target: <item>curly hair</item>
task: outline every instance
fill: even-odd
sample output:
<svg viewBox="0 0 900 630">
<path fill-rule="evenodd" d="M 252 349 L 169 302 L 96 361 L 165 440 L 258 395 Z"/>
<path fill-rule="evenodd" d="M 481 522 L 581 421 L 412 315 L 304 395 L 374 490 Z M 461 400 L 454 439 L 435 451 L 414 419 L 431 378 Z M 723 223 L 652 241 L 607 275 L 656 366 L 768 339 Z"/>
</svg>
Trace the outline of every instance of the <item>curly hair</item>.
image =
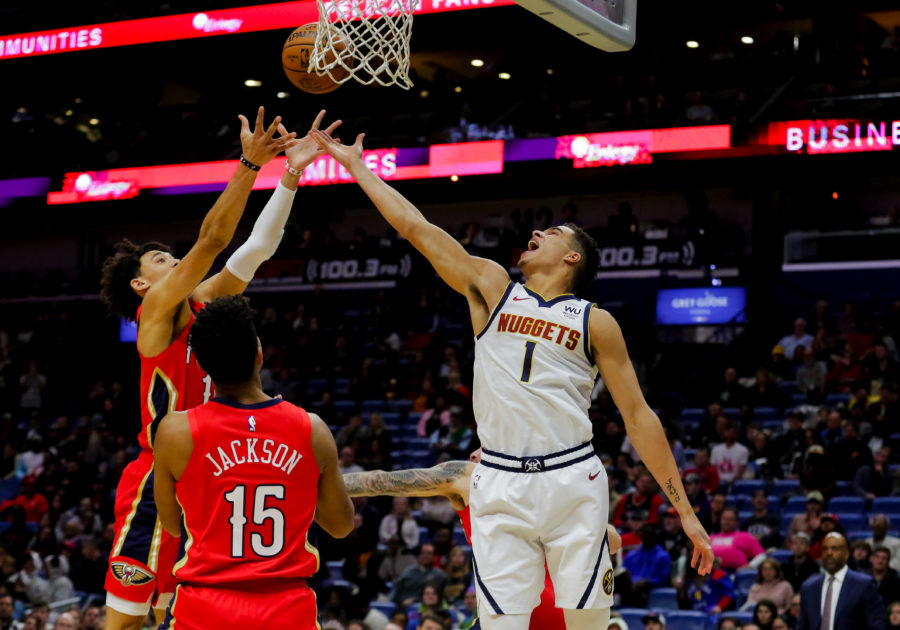
<svg viewBox="0 0 900 630">
<path fill-rule="evenodd" d="M 110 312 L 131 319 L 135 318 L 137 309 L 141 302 L 141 297 L 132 289 L 130 282 L 140 274 L 140 258 L 149 251 L 160 251 L 172 254 L 172 249 L 163 243 L 152 241 L 137 245 L 126 238 L 114 245 L 115 254 L 105 260 L 102 269 L 100 298 L 108 307 Z"/>
<path fill-rule="evenodd" d="M 244 383 L 253 377 L 258 346 L 258 336 L 254 321 L 257 312 L 250 307 L 248 298 L 240 295 L 232 295 L 218 298 L 209 302 L 197 313 L 189 335 L 188 341 L 201 367 L 209 374 L 216 385 L 224 385 Z"/>
<path fill-rule="evenodd" d="M 582 291 L 595 277 L 599 267 L 599 253 L 596 241 L 585 230 L 573 223 L 562 224 L 573 231 L 573 247 L 582 255 L 580 263 L 573 268 L 573 292 Z"/>
</svg>

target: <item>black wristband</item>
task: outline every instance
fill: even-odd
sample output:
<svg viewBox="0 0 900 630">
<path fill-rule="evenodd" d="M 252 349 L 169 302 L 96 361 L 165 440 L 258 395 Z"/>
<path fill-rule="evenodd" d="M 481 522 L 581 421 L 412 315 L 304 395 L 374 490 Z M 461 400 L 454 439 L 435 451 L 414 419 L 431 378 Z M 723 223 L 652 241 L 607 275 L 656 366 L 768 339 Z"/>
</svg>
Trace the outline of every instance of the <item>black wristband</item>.
<svg viewBox="0 0 900 630">
<path fill-rule="evenodd" d="M 243 154 L 240 157 L 240 163 L 254 171 L 259 171 L 261 168 L 261 166 L 255 164 L 246 159 Z"/>
</svg>

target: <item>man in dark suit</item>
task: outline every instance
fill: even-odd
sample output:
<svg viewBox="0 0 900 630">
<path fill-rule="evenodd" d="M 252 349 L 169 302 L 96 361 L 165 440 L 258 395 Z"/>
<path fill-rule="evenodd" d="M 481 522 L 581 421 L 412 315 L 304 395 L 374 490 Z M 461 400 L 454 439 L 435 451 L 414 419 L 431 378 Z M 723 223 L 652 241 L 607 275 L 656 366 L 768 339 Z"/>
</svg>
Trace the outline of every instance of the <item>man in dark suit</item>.
<svg viewBox="0 0 900 630">
<path fill-rule="evenodd" d="M 805 581 L 801 590 L 801 608 L 796 630 L 884 630 L 886 626 L 886 610 L 874 581 L 871 576 L 848 569 L 849 550 L 846 539 L 839 532 L 831 532 L 824 538 L 822 550 L 822 565 L 826 572 L 812 577 Z"/>
</svg>

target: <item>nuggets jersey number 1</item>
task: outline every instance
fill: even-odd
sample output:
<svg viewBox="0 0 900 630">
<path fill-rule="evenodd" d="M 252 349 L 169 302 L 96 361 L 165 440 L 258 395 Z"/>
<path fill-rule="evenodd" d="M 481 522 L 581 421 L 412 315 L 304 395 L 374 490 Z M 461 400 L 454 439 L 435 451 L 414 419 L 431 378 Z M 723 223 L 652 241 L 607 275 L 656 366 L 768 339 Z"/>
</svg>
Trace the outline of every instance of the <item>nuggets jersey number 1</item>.
<svg viewBox="0 0 900 630">
<path fill-rule="evenodd" d="M 592 440 L 592 430 L 588 415 L 590 396 L 598 373 L 590 349 L 589 320 L 592 303 L 568 294 L 548 300 L 521 284 L 510 282 L 505 293 L 492 313 L 487 326 L 476 338 L 474 371 L 473 404 L 479 437 L 485 448 L 518 457 L 558 452 Z"/>
<path fill-rule="evenodd" d="M 174 341 L 161 353 L 152 357 L 141 356 L 141 369 L 140 382 L 142 430 L 139 436 L 139 443 L 144 450 L 151 450 L 157 427 L 164 416 L 171 411 L 182 411 L 206 403 L 214 394 L 211 377 L 201 369 L 188 343 L 188 338 L 194 319 L 193 313 L 204 307 L 201 303 L 190 301 L 192 313 L 189 323 Z M 139 327 L 141 310 L 139 306 L 136 314 Z"/>
</svg>

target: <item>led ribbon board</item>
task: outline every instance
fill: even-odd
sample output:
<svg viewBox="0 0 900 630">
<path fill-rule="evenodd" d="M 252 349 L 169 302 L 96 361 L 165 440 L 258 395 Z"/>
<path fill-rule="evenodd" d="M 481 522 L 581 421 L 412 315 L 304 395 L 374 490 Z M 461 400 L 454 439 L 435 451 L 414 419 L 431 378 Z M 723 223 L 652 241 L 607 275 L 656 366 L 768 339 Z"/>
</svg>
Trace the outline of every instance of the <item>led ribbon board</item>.
<svg viewBox="0 0 900 630">
<path fill-rule="evenodd" d="M 212 36 L 254 32 L 294 27 L 318 20 L 317 6 L 313 0 L 297 1 L 140 19 L 6 35 L 0 35 L 0 60 L 140 44 L 152 43 Z M 515 5 L 514 0 L 418 0 L 414 14 L 427 14 L 496 6 Z"/>
</svg>

